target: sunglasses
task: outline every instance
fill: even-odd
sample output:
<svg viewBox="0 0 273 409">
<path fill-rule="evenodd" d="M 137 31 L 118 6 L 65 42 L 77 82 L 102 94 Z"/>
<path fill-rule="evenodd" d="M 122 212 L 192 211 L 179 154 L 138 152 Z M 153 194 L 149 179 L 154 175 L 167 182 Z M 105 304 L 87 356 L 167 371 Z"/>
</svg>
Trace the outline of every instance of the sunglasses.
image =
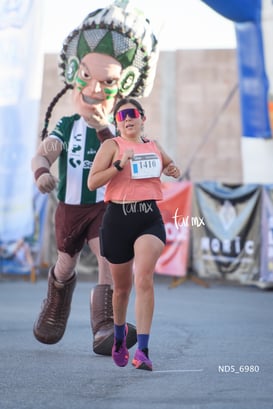
<svg viewBox="0 0 273 409">
<path fill-rule="evenodd" d="M 140 115 L 139 111 L 135 108 L 128 108 L 130 109 L 125 109 L 117 112 L 115 117 L 117 122 L 121 122 L 125 120 L 128 115 L 131 119 L 138 118 L 140 117 Z"/>
</svg>

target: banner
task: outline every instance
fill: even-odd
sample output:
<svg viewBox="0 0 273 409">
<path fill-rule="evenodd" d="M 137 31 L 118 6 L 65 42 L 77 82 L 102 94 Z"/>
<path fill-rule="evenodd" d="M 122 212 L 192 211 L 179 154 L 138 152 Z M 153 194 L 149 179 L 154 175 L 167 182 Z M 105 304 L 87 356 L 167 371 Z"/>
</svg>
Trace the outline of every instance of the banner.
<svg viewBox="0 0 273 409">
<path fill-rule="evenodd" d="M 186 276 L 187 270 L 189 247 L 190 228 L 192 223 L 191 216 L 192 194 L 192 186 L 191 182 L 186 181 L 184 182 L 175 182 L 163 183 L 163 201 L 159 201 L 158 205 L 162 214 L 165 226 L 167 239 L 166 245 L 162 254 L 156 265 L 156 273 L 161 274 L 180 277 Z"/>
<path fill-rule="evenodd" d="M 261 261 L 260 274 L 259 287 L 266 288 L 273 287 L 273 185 L 264 186 L 263 192 L 262 203 L 262 214 L 261 235 L 262 239 L 261 254 Z"/>
<path fill-rule="evenodd" d="M 0 150 L 1 154 L 0 169 L 0 242 L 3 243 L 20 240 L 33 234 L 34 230 L 33 187 L 33 176 L 31 170 L 31 159 L 36 148 L 38 127 L 39 109 L 43 71 L 43 48 L 41 44 L 42 30 L 42 17 L 41 2 L 37 0 L 21 0 L 16 1 L 0 1 L 0 67 L 1 71 L 0 84 Z"/>
<path fill-rule="evenodd" d="M 273 80 L 272 65 L 273 61 L 272 52 L 273 24 L 273 0 L 201 0 L 217 12 L 235 23 L 235 29 L 237 41 L 237 51 L 241 107 L 242 133 L 244 137 L 249 137 L 271 139 L 272 135 L 273 89 Z"/>
<path fill-rule="evenodd" d="M 262 188 L 258 185 L 247 185 L 235 187 L 228 187 L 215 182 L 206 182 L 195 185 L 193 203 L 193 213 L 203 222 L 198 228 L 192 229 L 192 251 L 193 255 L 192 264 L 193 269 L 199 277 L 205 278 L 221 278 L 238 281 L 243 284 L 258 283 L 260 276 L 260 262 L 261 236 L 260 232 L 261 220 L 261 196 Z"/>
</svg>

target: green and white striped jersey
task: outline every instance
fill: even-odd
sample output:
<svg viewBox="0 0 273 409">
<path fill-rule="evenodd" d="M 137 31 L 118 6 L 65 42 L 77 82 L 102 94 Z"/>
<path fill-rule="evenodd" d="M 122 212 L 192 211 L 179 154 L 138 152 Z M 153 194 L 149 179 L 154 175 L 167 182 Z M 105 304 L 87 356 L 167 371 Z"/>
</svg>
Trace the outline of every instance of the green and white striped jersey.
<svg viewBox="0 0 273 409">
<path fill-rule="evenodd" d="M 68 117 L 64 117 L 60 119 L 55 128 L 51 133 L 50 137 L 56 138 L 62 143 L 63 147 L 59 160 L 59 174 L 58 199 L 67 204 L 79 205 L 80 204 L 91 204 L 103 201 L 104 197 L 105 187 L 98 188 L 94 191 L 90 191 L 87 186 L 87 178 L 95 156 L 100 146 L 100 142 L 95 129 L 88 127 L 83 118 L 79 114 Z"/>
</svg>

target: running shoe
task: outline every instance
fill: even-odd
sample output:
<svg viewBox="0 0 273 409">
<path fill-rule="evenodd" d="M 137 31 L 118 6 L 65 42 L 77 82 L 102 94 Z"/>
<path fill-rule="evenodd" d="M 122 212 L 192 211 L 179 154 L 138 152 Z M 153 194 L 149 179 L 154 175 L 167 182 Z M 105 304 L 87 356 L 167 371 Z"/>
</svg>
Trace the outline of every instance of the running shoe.
<svg viewBox="0 0 273 409">
<path fill-rule="evenodd" d="M 117 341 L 115 337 L 114 340 L 114 344 L 112 348 L 112 357 L 116 365 L 120 367 L 124 367 L 128 364 L 129 356 L 129 352 L 126 345 L 126 337 L 128 333 L 128 327 L 126 324 L 125 331 L 125 335 L 122 341 Z"/>
<path fill-rule="evenodd" d="M 136 367 L 134 368 L 152 371 L 152 362 L 149 358 L 148 353 L 148 349 L 146 348 L 141 350 L 139 349 L 136 350 L 134 357 L 132 361 L 132 365 Z"/>
</svg>

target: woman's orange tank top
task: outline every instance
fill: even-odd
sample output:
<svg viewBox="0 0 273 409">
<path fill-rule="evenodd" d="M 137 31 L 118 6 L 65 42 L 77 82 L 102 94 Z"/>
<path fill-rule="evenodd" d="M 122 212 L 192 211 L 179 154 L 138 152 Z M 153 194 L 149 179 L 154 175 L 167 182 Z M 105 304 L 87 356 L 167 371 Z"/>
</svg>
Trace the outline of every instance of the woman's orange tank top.
<svg viewBox="0 0 273 409">
<path fill-rule="evenodd" d="M 134 149 L 134 158 L 126 163 L 122 171 L 117 172 L 115 176 L 110 180 L 106 186 L 105 198 L 105 202 L 112 201 L 126 202 L 148 200 L 162 200 L 162 193 L 160 176 L 162 172 L 162 154 L 154 141 L 148 141 L 144 143 L 137 143 L 126 140 L 121 137 L 112 138 L 119 147 L 119 152 L 118 159 L 121 159 L 123 154 L 126 149 Z"/>
</svg>

